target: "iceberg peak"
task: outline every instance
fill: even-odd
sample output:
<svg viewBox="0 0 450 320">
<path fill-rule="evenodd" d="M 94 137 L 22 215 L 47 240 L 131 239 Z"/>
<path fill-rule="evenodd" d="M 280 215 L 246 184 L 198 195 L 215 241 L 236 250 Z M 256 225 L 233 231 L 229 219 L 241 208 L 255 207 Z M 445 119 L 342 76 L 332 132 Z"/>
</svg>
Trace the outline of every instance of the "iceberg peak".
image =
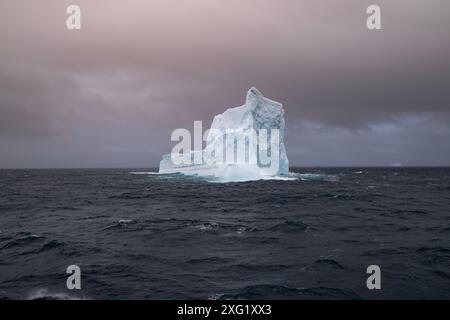
<svg viewBox="0 0 450 320">
<path fill-rule="evenodd" d="M 246 100 L 246 105 L 255 101 L 261 101 L 264 97 L 260 91 L 255 87 L 251 87 L 248 91 L 247 93 Z"/>
</svg>

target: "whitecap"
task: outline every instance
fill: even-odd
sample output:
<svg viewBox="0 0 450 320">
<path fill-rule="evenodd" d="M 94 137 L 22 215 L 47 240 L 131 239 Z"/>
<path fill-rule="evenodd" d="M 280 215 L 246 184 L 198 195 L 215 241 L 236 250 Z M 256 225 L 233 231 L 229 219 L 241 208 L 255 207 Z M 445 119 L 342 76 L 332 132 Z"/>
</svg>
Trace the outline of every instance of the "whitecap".
<svg viewBox="0 0 450 320">
<path fill-rule="evenodd" d="M 338 176 L 334 175 L 325 174 L 307 173 L 298 173 L 297 176 L 303 181 L 323 181 L 334 182 L 339 181 L 339 180 Z"/>
<path fill-rule="evenodd" d="M 86 298 L 73 296 L 66 293 L 60 292 L 51 292 L 47 289 L 46 288 L 42 288 L 34 291 L 30 293 L 29 297 L 28 295 L 28 300 L 89 300 Z"/>
<path fill-rule="evenodd" d="M 207 297 L 207 300 L 219 300 L 226 294 L 220 293 L 215 293 L 217 294 L 213 294 Z"/>
<path fill-rule="evenodd" d="M 270 180 L 287 181 L 294 181 L 299 179 L 296 177 L 280 176 L 274 176 L 272 177 L 266 177 L 262 179 L 265 180 Z"/>
</svg>

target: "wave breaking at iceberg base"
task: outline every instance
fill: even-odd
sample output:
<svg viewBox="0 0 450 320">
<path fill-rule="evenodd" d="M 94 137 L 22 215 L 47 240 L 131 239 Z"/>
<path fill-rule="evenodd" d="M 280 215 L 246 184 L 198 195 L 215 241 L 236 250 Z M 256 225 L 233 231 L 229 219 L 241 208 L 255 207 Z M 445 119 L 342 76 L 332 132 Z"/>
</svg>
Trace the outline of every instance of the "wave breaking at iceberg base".
<svg viewBox="0 0 450 320">
<path fill-rule="evenodd" d="M 193 178 L 200 179 L 207 182 L 214 183 L 248 182 L 255 181 L 273 180 L 278 181 L 314 181 L 335 182 L 339 181 L 339 177 L 335 175 L 316 173 L 300 173 L 290 172 L 286 174 L 275 176 L 266 176 L 254 177 L 250 180 L 248 176 L 239 176 L 239 180 L 232 176 L 230 177 L 218 176 L 210 175 L 188 174 L 177 172 L 170 173 L 150 172 L 129 172 L 130 174 L 141 175 L 147 175 L 171 178 Z"/>
<path fill-rule="evenodd" d="M 160 170 L 160 173 L 180 173 L 186 175 L 191 175 L 211 179 L 215 181 L 234 182 L 265 180 L 271 179 L 282 175 L 273 175 L 267 174 L 265 170 L 254 164 L 238 164 L 234 165 L 226 164 L 221 165 L 209 166 L 205 165 L 186 167 L 181 170 L 179 168 Z"/>
</svg>

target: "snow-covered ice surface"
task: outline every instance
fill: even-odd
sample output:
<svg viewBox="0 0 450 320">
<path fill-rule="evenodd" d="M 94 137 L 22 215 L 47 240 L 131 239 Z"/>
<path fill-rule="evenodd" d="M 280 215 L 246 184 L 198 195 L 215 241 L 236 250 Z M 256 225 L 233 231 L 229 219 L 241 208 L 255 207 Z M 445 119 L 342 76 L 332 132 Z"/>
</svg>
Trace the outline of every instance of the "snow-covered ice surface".
<svg viewBox="0 0 450 320">
<path fill-rule="evenodd" d="M 256 88 L 252 87 L 247 93 L 246 102 L 242 106 L 228 109 L 223 113 L 215 116 L 211 126 L 211 129 L 206 141 L 206 147 L 202 150 L 190 152 L 193 159 L 195 153 L 200 152 L 203 158 L 209 160 L 214 151 L 220 149 L 247 153 L 245 162 L 238 162 L 233 156 L 233 161 L 224 160 L 218 163 L 211 161 L 205 161 L 201 164 L 184 164 L 178 165 L 173 163 L 173 154 L 166 154 L 160 162 L 159 173 L 164 174 L 180 173 L 186 175 L 193 175 L 206 178 L 216 182 L 235 182 L 272 179 L 281 180 L 291 180 L 297 178 L 289 175 L 289 163 L 284 142 L 285 127 L 284 112 L 282 104 L 264 97 Z M 227 132 L 231 131 L 242 136 L 248 136 L 251 131 L 259 134 L 262 130 L 268 133 L 269 141 L 274 130 L 279 132 L 279 138 L 275 148 L 268 143 L 268 147 L 261 147 L 258 139 L 240 144 L 230 139 L 226 139 Z M 270 164 L 265 163 L 261 164 L 260 158 L 262 152 L 271 158 Z M 233 148 L 240 148 L 239 151 Z"/>
</svg>

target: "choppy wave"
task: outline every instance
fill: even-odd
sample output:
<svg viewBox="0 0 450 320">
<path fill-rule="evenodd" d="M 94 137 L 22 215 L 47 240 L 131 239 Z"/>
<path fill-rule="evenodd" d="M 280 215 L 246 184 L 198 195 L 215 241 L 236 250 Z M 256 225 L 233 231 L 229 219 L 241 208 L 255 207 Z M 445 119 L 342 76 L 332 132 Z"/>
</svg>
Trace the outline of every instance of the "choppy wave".
<svg viewBox="0 0 450 320">
<path fill-rule="evenodd" d="M 365 287 L 367 265 L 379 264 L 390 289 L 376 292 L 376 298 L 416 299 L 421 298 L 450 299 L 448 280 L 450 276 L 450 225 L 448 221 L 450 168 L 387 168 L 305 168 L 283 177 L 292 179 L 284 181 L 267 180 L 237 183 L 210 183 L 198 177 L 188 177 L 177 174 L 159 175 L 151 169 L 60 170 L 0 171 L 0 252 L 1 258 L 0 297 L 7 299 L 167 299 L 370 299 L 375 295 Z M 83 289 L 81 293 L 65 289 L 66 267 L 73 264 L 81 265 Z"/>
<path fill-rule="evenodd" d="M 269 285 L 259 285 L 249 286 L 239 290 L 239 292 L 234 294 L 222 294 L 217 298 L 237 300 L 243 299 L 247 300 L 270 299 L 349 299 L 361 299 L 361 297 L 354 292 L 349 290 L 324 287 L 316 287 L 306 288 L 267 284 Z"/>
<path fill-rule="evenodd" d="M 28 245 L 37 241 L 43 240 L 45 238 L 44 237 L 34 234 L 29 234 L 27 235 L 20 236 L 22 235 L 20 235 L 14 239 L 8 242 L 0 248 L 3 249 L 1 250 L 17 247 L 23 247 Z"/>
<path fill-rule="evenodd" d="M 104 230 L 108 230 L 123 229 L 133 225 L 136 225 L 138 222 L 131 219 L 121 219 L 115 222 L 114 222 L 103 229 Z"/>
<path fill-rule="evenodd" d="M 33 291 L 29 294 L 28 299 L 29 300 L 88 300 L 88 299 L 84 297 L 80 297 L 62 292 L 52 292 L 49 290 L 45 288 L 41 288 Z"/>
</svg>

